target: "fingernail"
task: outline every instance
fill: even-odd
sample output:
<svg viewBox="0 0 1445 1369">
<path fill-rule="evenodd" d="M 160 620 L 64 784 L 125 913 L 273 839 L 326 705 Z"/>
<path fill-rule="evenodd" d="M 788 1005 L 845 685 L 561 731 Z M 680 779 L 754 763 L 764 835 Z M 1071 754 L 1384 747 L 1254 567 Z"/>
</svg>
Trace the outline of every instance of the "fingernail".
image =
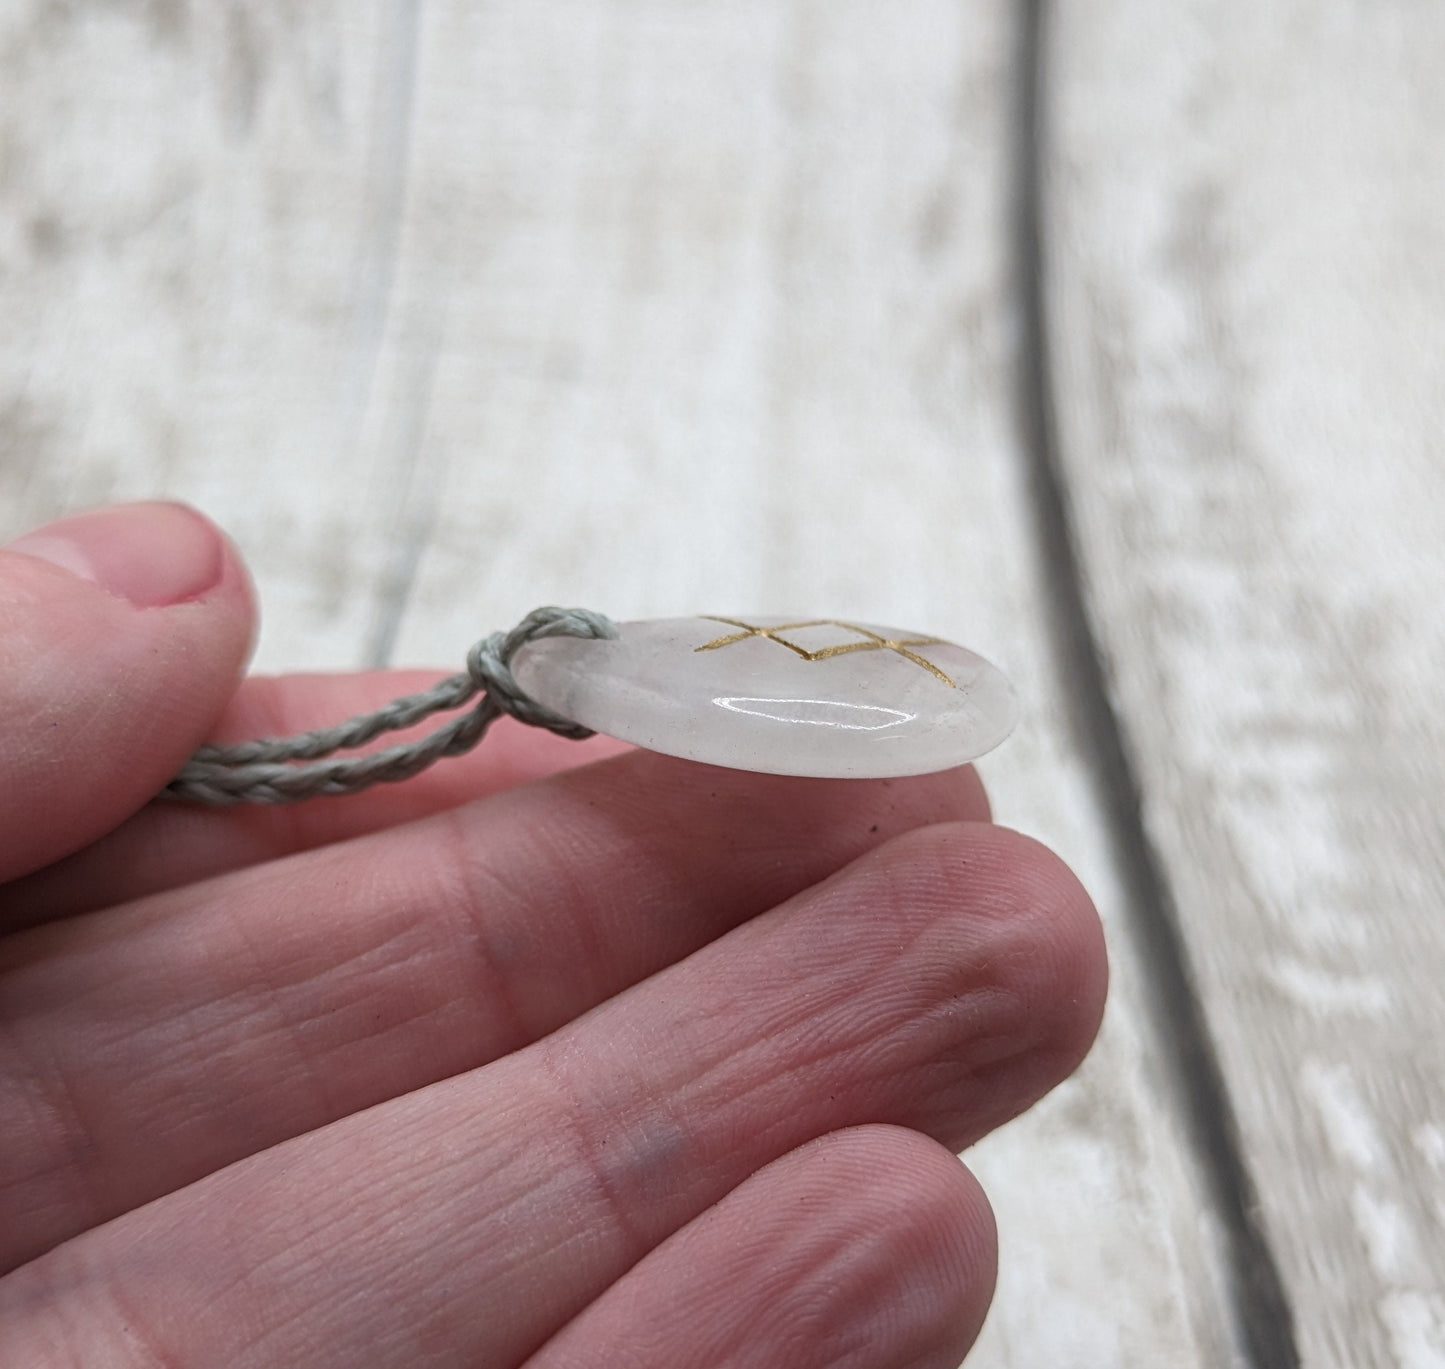
<svg viewBox="0 0 1445 1369">
<path fill-rule="evenodd" d="M 57 565 L 140 608 L 167 606 L 199 597 L 219 582 L 224 566 L 223 542 L 214 527 L 198 513 L 181 504 L 157 502 L 119 506 L 59 520 L 12 542 L 8 549 Z"/>
</svg>

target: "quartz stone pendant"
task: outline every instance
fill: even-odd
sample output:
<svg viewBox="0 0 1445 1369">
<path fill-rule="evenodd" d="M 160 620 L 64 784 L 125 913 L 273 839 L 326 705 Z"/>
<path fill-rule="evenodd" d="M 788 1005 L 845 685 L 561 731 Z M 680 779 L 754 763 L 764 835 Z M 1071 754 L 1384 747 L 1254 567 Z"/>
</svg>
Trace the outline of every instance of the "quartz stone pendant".
<svg viewBox="0 0 1445 1369">
<path fill-rule="evenodd" d="M 722 766 L 771 773 L 840 778 L 873 778 L 926 773 L 960 765 L 989 751 L 1009 735 L 1018 714 L 1013 692 L 1002 672 L 974 652 L 925 634 L 837 620 L 703 617 L 622 622 L 616 641 L 559 636 L 531 641 L 516 654 L 511 669 L 522 689 L 538 702 L 585 727 L 654 751 Z"/>
</svg>

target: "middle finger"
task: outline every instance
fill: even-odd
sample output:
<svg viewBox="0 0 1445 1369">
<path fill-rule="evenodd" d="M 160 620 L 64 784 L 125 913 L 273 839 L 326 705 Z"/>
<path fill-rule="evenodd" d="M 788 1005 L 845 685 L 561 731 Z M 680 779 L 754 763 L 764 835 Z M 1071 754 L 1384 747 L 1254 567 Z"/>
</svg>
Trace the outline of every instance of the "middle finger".
<svg viewBox="0 0 1445 1369">
<path fill-rule="evenodd" d="M 836 783 L 746 775 L 634 753 L 413 824 L 11 937 L 0 952 L 0 1097 L 7 1097 L 0 1154 L 0 1203 L 14 1217 L 0 1228 L 0 1270 L 12 1267 L 69 1236 L 291 1136 L 510 1053 L 818 880 L 889 837 L 926 823 L 986 817 L 987 803 L 971 769 L 901 781 Z"/>
</svg>

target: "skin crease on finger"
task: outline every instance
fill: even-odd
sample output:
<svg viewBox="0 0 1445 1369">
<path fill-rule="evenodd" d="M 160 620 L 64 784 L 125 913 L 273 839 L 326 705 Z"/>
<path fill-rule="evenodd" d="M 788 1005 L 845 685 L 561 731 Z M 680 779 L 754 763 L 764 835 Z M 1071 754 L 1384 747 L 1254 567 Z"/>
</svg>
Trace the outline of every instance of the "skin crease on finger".
<svg viewBox="0 0 1445 1369">
<path fill-rule="evenodd" d="M 1057 859 L 1024 838 L 989 826 L 947 824 L 907 833 L 527 1049 L 264 1152 L 71 1242 L 0 1283 L 0 1362 L 52 1364 L 55 1345 L 79 1362 L 136 1362 L 114 1354 L 126 1335 L 142 1333 L 150 1354 L 166 1363 L 407 1365 L 428 1354 L 436 1365 L 519 1364 L 658 1245 L 774 1160 L 832 1130 L 881 1122 L 923 1131 L 951 1149 L 968 1143 L 1033 1102 L 1074 1068 L 1097 1029 L 1105 978 L 1099 925 L 1087 898 Z"/>
<path fill-rule="evenodd" d="M 889 1365 L 954 1369 L 978 1335 L 995 1279 L 996 1232 L 983 1190 L 951 1153 L 917 1133 L 875 1125 L 823 1136 L 767 1166 L 653 1250 L 527 1361 L 527 1369 L 661 1369 L 775 1369 L 886 1369 Z"/>
<path fill-rule="evenodd" d="M 892 782 L 827 783 L 722 771 L 636 752 L 410 825 L 0 941 L 0 1088 L 11 1101 L 0 1127 L 0 1193 L 15 1216 L 0 1236 L 0 1268 L 9 1268 L 72 1235 L 261 1149 L 520 1048 L 904 831 L 988 811 L 971 769 Z"/>
</svg>

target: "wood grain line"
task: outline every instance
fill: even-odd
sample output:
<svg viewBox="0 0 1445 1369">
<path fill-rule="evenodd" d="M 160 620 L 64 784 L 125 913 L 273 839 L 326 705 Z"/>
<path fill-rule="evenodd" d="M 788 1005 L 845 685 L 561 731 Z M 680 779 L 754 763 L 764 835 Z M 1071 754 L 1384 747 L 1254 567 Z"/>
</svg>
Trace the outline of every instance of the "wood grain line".
<svg viewBox="0 0 1445 1369">
<path fill-rule="evenodd" d="M 370 135 L 368 203 L 358 261 L 351 356 L 344 384 L 337 432 L 343 463 L 358 449 L 375 393 L 391 322 L 411 174 L 421 22 L 420 0 L 391 0 L 386 19 L 386 34 L 375 78 Z M 433 513 L 413 508 L 419 492 L 426 504 L 426 485 L 417 479 L 418 451 L 422 439 L 437 350 L 435 339 L 410 370 L 391 435 L 389 461 L 396 487 L 391 504 L 398 512 L 366 634 L 363 664 L 374 669 L 389 664 Z"/>
<path fill-rule="evenodd" d="M 1048 129 L 1045 101 L 1049 12 L 1048 0 L 1026 0 L 1020 14 L 1014 155 L 1016 159 L 1014 218 L 1015 283 L 1020 313 L 1021 349 L 1016 384 L 1021 448 L 1029 467 L 1032 503 L 1047 592 L 1044 605 L 1055 650 L 1074 685 L 1067 698 L 1076 745 L 1088 761 L 1125 889 L 1127 924 L 1147 968 L 1147 1004 L 1203 1185 L 1224 1235 L 1226 1274 L 1241 1352 L 1252 1369 L 1291 1369 L 1300 1365 L 1292 1313 L 1279 1266 L 1261 1222 L 1255 1183 L 1244 1157 L 1234 1109 L 1196 987 L 1169 879 L 1143 824 L 1141 788 L 1125 731 L 1110 698 L 1107 669 L 1086 607 L 1080 558 L 1061 461 L 1048 333 L 1046 262 L 1042 232 Z"/>
</svg>

